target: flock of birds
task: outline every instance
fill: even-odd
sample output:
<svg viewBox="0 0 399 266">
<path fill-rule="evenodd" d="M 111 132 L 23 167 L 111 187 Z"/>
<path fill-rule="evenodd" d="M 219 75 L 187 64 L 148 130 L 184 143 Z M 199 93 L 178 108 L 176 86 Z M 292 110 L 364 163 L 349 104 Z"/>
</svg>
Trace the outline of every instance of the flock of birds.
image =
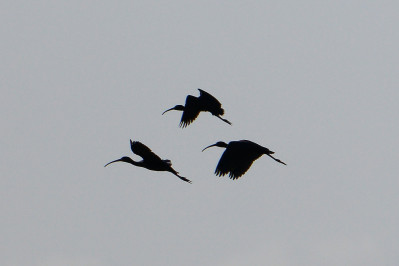
<svg viewBox="0 0 399 266">
<path fill-rule="evenodd" d="M 237 179 L 246 173 L 251 166 L 253 162 L 264 154 L 266 154 L 274 160 L 282 164 L 286 165 L 284 162 L 272 156 L 274 152 L 258 144 L 248 140 L 240 140 L 227 143 L 220 141 L 207 147 L 202 150 L 203 151 L 211 147 L 219 147 L 226 148 L 220 159 L 214 173 L 218 176 L 223 176 L 227 174 L 233 180 Z M 172 110 L 183 111 L 179 127 L 185 128 L 197 118 L 200 112 L 209 112 L 231 126 L 231 122 L 221 117 L 224 113 L 224 109 L 221 107 L 221 103 L 214 97 L 203 90 L 199 89 L 200 93 L 200 97 L 195 97 L 189 94 L 186 98 L 185 105 L 178 105 L 163 112 L 163 114 Z M 149 148 L 140 142 L 130 140 L 130 143 L 132 152 L 141 157 L 142 161 L 135 161 L 129 157 L 125 156 L 119 159 L 107 163 L 104 167 L 116 162 L 122 162 L 129 163 L 133 165 L 155 171 L 166 171 L 170 172 L 185 182 L 192 183 L 189 179 L 180 175 L 177 171 L 173 169 L 171 161 L 166 159 L 162 159 Z"/>
</svg>

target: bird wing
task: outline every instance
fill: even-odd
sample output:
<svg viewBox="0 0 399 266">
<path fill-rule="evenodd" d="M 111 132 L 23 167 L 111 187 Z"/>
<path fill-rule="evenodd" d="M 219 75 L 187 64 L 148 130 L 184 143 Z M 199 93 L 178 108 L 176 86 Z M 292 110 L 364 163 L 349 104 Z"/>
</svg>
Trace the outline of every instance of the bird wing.
<svg viewBox="0 0 399 266">
<path fill-rule="evenodd" d="M 221 107 L 221 103 L 213 96 L 207 92 L 201 89 L 198 89 L 200 92 L 199 102 L 201 103 L 201 110 L 204 111 L 209 111 L 216 114 L 217 115 L 222 115 L 224 114 L 224 110 Z"/>
<path fill-rule="evenodd" d="M 235 165 L 239 162 L 239 157 L 235 153 L 233 149 L 226 148 L 221 157 L 216 168 L 215 173 L 218 176 L 223 176 L 227 174 L 234 169 Z"/>
<path fill-rule="evenodd" d="M 180 127 L 182 127 L 184 128 L 193 122 L 198 116 L 201 110 L 199 109 L 198 102 L 198 98 L 190 95 L 189 94 L 186 98 L 185 106 L 181 119 L 180 123 Z"/>
<path fill-rule="evenodd" d="M 258 155 L 248 154 L 245 158 L 241 158 L 241 161 L 238 163 L 236 165 L 235 169 L 234 169 L 229 173 L 229 177 L 234 180 L 237 179 L 246 173 L 249 169 L 255 160 L 259 158 L 261 155 L 262 154 Z"/>
<path fill-rule="evenodd" d="M 145 145 L 138 141 L 131 141 L 131 148 L 132 152 L 140 156 L 145 160 L 161 160 L 161 158 L 159 156 L 152 152 L 152 150 Z"/>
<path fill-rule="evenodd" d="M 229 177 L 234 180 L 237 179 L 246 173 L 251 166 L 254 161 L 260 157 L 263 153 L 254 152 L 250 149 L 247 142 L 242 142 L 238 141 L 236 142 L 231 142 L 228 146 L 220 159 L 216 169 L 215 174 L 219 176 L 223 176 L 229 173 Z"/>
</svg>

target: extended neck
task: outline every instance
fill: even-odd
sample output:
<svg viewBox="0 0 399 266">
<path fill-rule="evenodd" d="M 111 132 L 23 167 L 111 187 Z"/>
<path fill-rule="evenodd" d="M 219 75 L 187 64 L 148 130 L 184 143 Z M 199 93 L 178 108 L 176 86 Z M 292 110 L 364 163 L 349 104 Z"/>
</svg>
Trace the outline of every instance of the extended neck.
<svg viewBox="0 0 399 266">
<path fill-rule="evenodd" d="M 108 163 L 103 167 L 105 167 L 109 165 L 110 164 L 117 162 L 123 162 L 131 164 L 139 167 L 143 167 L 142 163 L 140 162 L 135 161 L 129 157 L 122 157 L 121 159 L 115 160 Z"/>
</svg>

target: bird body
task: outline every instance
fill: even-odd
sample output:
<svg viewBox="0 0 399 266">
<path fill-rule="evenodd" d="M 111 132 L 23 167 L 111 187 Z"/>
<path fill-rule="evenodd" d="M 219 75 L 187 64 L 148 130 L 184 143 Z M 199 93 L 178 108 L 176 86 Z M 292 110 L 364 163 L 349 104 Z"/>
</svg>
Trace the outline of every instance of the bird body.
<svg viewBox="0 0 399 266">
<path fill-rule="evenodd" d="M 166 171 L 170 172 L 186 182 L 191 183 L 191 181 L 184 177 L 179 175 L 179 173 L 173 169 L 171 161 L 166 159 L 162 159 L 148 148 L 148 147 L 140 142 L 130 140 L 131 147 L 131 151 L 144 159 L 140 161 L 135 161 L 129 157 L 125 156 L 117 160 L 112 161 L 108 163 L 103 167 L 105 167 L 110 164 L 116 162 L 124 162 L 129 163 L 136 166 L 145 168 L 149 170 L 158 171 Z"/>
<path fill-rule="evenodd" d="M 221 117 L 224 113 L 224 109 L 221 107 L 221 103 L 214 97 L 210 94 L 203 90 L 199 89 L 200 93 L 200 97 L 196 97 L 189 94 L 186 98 L 185 105 L 178 105 L 163 112 L 163 114 L 167 112 L 172 110 L 183 111 L 182 117 L 179 126 L 184 128 L 193 122 L 198 116 L 200 112 L 209 112 L 223 121 L 231 125 L 231 122 Z"/>
<path fill-rule="evenodd" d="M 220 159 L 216 168 L 215 173 L 218 176 L 223 176 L 229 173 L 229 177 L 234 180 L 237 179 L 246 173 L 251 166 L 253 162 L 264 154 L 268 155 L 270 157 L 276 161 L 282 164 L 287 165 L 280 160 L 273 157 L 274 152 L 258 144 L 248 140 L 240 140 L 238 141 L 232 141 L 227 144 L 220 141 L 203 149 L 203 151 L 208 148 L 214 146 L 226 148 Z"/>
</svg>

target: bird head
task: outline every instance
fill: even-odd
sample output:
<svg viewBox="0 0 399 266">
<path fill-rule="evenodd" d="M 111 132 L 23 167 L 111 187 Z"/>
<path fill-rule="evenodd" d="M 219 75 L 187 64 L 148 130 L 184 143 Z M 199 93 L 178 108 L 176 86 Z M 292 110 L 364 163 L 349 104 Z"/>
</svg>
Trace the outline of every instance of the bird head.
<svg viewBox="0 0 399 266">
<path fill-rule="evenodd" d="M 172 110 L 183 111 L 184 111 L 184 106 L 182 105 L 176 105 L 176 106 L 167 110 L 162 113 L 162 115 L 167 112 Z"/>
<path fill-rule="evenodd" d="M 209 146 L 208 146 L 201 151 L 203 151 L 207 149 L 207 148 L 214 147 L 214 146 L 217 147 L 222 147 L 226 148 L 228 144 L 227 144 L 224 142 L 220 141 L 216 143 Z"/>
<path fill-rule="evenodd" d="M 125 156 L 121 158 L 110 162 L 105 165 L 104 167 L 105 167 L 112 163 L 118 162 L 122 162 L 131 163 L 132 161 L 133 160 L 129 157 L 128 157 Z"/>
</svg>

